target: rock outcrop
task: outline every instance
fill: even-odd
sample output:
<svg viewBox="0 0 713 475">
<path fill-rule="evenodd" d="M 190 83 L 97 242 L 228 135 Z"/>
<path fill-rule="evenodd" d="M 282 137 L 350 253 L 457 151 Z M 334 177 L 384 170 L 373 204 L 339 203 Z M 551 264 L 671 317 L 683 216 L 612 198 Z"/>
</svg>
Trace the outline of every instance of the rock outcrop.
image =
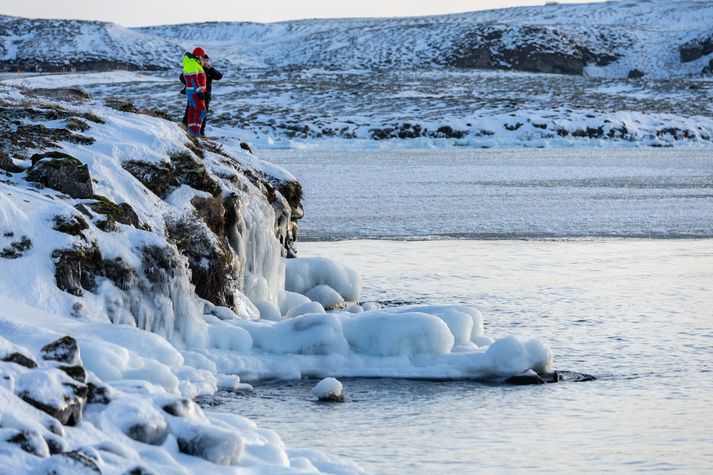
<svg viewBox="0 0 713 475">
<path fill-rule="evenodd" d="M 33 166 L 28 172 L 28 180 L 40 183 L 45 186 L 67 194 L 74 198 L 91 198 L 94 194 L 91 179 L 87 166 L 68 154 L 53 151 L 33 156 Z"/>
<path fill-rule="evenodd" d="M 527 373 L 520 375 L 513 376 L 505 380 L 506 384 L 521 386 L 522 385 L 535 385 L 556 383 L 565 382 L 584 382 L 596 380 L 595 376 L 571 371 L 554 371 L 550 373 L 537 373 L 533 371 L 528 371 Z"/>
</svg>

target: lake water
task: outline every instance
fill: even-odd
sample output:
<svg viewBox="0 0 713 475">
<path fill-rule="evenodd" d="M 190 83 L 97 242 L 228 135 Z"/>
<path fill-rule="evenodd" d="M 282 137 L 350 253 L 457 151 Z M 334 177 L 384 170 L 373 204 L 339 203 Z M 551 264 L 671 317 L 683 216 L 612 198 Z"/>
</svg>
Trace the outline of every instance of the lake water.
<svg viewBox="0 0 713 475">
<path fill-rule="evenodd" d="M 372 473 L 429 474 L 496 472 L 586 472 L 679 471 L 685 473 L 713 472 L 713 319 L 713 153 L 694 151 L 621 150 L 603 151 L 370 151 L 355 152 L 289 151 L 262 154 L 292 170 L 305 185 L 305 217 L 299 255 L 332 257 L 359 270 L 364 280 L 363 299 L 387 302 L 471 304 L 483 312 L 489 336 L 539 336 L 553 348 L 555 368 L 595 374 L 596 382 L 517 387 L 466 381 L 343 380 L 350 402 L 338 405 L 317 404 L 308 393 L 316 381 L 272 382 L 258 385 L 252 394 L 219 394 L 212 402 L 215 410 L 236 412 L 278 432 L 288 446 L 324 450 L 350 458 Z"/>
</svg>

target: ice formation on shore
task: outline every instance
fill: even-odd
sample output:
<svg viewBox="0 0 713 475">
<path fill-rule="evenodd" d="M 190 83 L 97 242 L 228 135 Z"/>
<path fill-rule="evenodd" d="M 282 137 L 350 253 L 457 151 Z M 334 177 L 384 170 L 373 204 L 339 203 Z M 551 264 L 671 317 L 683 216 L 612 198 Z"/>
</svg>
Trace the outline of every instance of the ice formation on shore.
<svg viewBox="0 0 713 475">
<path fill-rule="evenodd" d="M 328 455 L 286 449 L 278 436 L 241 417 L 200 410 L 190 399 L 218 391 L 250 389 L 245 383 L 268 378 L 376 376 L 423 378 L 503 379 L 530 369 L 547 371 L 553 358 L 548 347 L 537 340 L 523 342 L 511 337 L 495 341 L 485 336 L 479 311 L 461 306 L 382 308 L 376 303 L 361 302 L 361 281 L 356 271 L 326 259 L 285 259 L 294 232 L 292 214 L 300 205 L 288 202 L 290 173 L 260 161 L 233 142 L 201 144 L 198 151 L 176 124 L 148 115 L 115 110 L 93 102 L 58 102 L 37 92 L 0 88 L 0 102 L 25 117 L 34 132 L 65 137 L 47 146 L 61 153 L 30 156 L 22 147 L 0 157 L 4 174 L 0 180 L 0 404 L 0 463 L 13 473 L 45 472 L 66 473 L 92 472 L 121 473 L 140 467 L 150 473 L 189 472 L 241 473 L 248 471 L 291 473 L 359 473 L 359 467 Z M 70 123 L 79 124 L 84 135 L 67 132 Z M 22 132 L 16 123 L 7 130 L 15 138 Z M 62 170 L 65 181 L 57 181 L 53 171 Z M 72 172 L 86 180 L 65 180 Z"/>
</svg>

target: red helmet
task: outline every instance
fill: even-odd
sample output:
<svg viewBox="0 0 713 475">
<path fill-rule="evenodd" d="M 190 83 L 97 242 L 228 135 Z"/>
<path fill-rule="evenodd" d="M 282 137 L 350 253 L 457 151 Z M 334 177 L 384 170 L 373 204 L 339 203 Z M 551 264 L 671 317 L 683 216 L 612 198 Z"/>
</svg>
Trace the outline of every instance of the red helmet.
<svg viewBox="0 0 713 475">
<path fill-rule="evenodd" d="M 206 55 L 204 50 L 202 48 L 198 47 L 196 48 L 195 48 L 193 52 L 193 56 L 197 57 L 200 56 L 204 56 Z"/>
</svg>

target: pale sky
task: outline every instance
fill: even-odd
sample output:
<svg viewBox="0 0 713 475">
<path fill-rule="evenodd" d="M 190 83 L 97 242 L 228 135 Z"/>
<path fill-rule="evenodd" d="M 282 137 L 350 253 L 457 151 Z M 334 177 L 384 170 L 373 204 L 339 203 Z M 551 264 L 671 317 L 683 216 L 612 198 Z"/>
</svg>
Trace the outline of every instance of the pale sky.
<svg viewBox="0 0 713 475">
<path fill-rule="evenodd" d="M 545 0 L 249 0 L 63 0 L 1 0 L 0 5 L 0 14 L 36 18 L 66 18 L 109 21 L 126 26 L 136 26 L 213 21 L 245 21 L 268 22 L 308 18 L 365 17 L 417 16 L 460 12 L 528 5 L 543 5 Z M 561 3 L 587 3 L 593 0 L 568 0 Z"/>
</svg>

